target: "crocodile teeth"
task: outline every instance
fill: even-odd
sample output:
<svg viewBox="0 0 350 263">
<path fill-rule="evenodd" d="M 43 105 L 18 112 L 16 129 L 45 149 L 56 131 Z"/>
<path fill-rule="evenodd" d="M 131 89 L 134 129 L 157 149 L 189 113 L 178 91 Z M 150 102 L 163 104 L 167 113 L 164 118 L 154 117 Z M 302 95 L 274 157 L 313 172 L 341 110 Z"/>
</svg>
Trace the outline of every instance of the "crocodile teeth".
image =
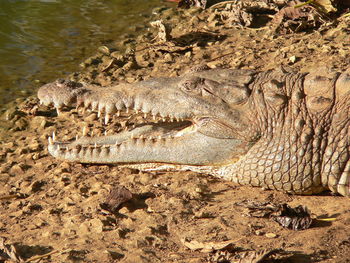
<svg viewBox="0 0 350 263">
<path fill-rule="evenodd" d="M 87 129 L 86 125 L 85 127 L 84 125 L 82 132 L 84 137 L 85 136 L 86 136 L 88 132 Z"/>
<path fill-rule="evenodd" d="M 104 120 L 105 125 L 107 125 L 109 121 L 110 117 L 110 116 L 111 115 L 107 114 L 105 116 L 105 122 Z"/>
</svg>

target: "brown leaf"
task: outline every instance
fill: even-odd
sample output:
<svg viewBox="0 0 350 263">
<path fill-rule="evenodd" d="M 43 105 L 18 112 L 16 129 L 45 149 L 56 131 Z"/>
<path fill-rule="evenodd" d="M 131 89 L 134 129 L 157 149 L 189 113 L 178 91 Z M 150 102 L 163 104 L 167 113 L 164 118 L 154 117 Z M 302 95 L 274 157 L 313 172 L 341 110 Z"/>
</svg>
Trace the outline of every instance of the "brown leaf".
<svg viewBox="0 0 350 263">
<path fill-rule="evenodd" d="M 19 256 L 17 251 L 14 245 L 10 244 L 5 244 L 6 240 L 5 238 L 1 237 L 0 238 L 0 258 L 9 259 L 17 263 L 24 262 L 24 260 Z"/>
<path fill-rule="evenodd" d="M 241 256 L 241 257 L 237 263 L 258 263 L 265 259 L 274 252 L 272 251 L 266 250 L 263 250 L 259 251 L 254 251 L 244 252 Z"/>
<path fill-rule="evenodd" d="M 272 218 L 282 226 L 282 227 L 294 230 L 303 230 L 311 227 L 312 219 L 308 210 L 307 207 L 300 206 L 292 208 L 287 204 L 275 204 L 268 202 L 256 202 L 248 200 L 235 204 L 241 206 L 242 206 L 248 209 L 247 214 L 249 216 L 261 218 Z"/>
<path fill-rule="evenodd" d="M 120 206 L 122 204 L 126 202 L 132 198 L 132 194 L 126 187 L 122 186 L 117 186 L 113 188 L 107 197 L 105 202 L 104 202 L 100 205 L 105 209 L 111 212 L 115 212 Z"/>
<path fill-rule="evenodd" d="M 258 202 L 250 200 L 244 200 L 244 201 L 236 203 L 236 205 L 241 206 L 247 208 L 246 214 L 251 217 L 265 218 L 269 218 L 270 217 L 272 213 L 279 211 L 279 206 L 270 202 Z"/>
<path fill-rule="evenodd" d="M 313 3 L 315 4 L 319 7 L 321 7 L 324 12 L 328 13 L 332 12 L 336 12 L 338 10 L 334 7 L 333 2 L 335 1 L 327 0 L 314 0 Z"/>
<path fill-rule="evenodd" d="M 275 215 L 273 216 L 274 220 L 284 227 L 289 229 L 296 230 L 304 230 L 310 228 L 312 221 L 313 221 L 307 208 L 307 207 L 300 206 L 302 205 L 292 208 L 286 204 L 283 204 L 279 212 L 279 215 Z"/>
<path fill-rule="evenodd" d="M 191 250 L 201 250 L 201 252 L 209 253 L 217 250 L 222 250 L 227 249 L 233 245 L 235 241 L 231 240 L 226 241 L 210 242 L 200 242 L 195 240 L 189 241 L 184 240 L 186 239 L 181 239 L 181 241 L 183 244 L 184 245 Z"/>
<path fill-rule="evenodd" d="M 156 38 L 161 42 L 166 42 L 170 41 L 172 37 L 171 36 L 171 29 L 169 25 L 164 24 L 162 20 L 158 20 L 150 22 L 150 25 L 155 28 L 158 28 L 158 34 Z"/>
<path fill-rule="evenodd" d="M 207 0 L 180 0 L 177 7 L 182 8 L 198 7 L 204 9 L 205 9 L 207 5 Z"/>
</svg>

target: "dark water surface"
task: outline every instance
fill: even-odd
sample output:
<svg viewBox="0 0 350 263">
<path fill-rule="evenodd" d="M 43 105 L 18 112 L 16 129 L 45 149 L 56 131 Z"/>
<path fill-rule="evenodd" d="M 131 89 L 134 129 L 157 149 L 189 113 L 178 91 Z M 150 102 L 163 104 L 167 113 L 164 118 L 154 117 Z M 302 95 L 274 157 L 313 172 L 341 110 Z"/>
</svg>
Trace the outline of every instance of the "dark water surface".
<svg viewBox="0 0 350 263">
<path fill-rule="evenodd" d="M 153 8 L 162 4 L 162 0 L 0 0 L 0 106 L 9 101 L 21 96 L 32 94 L 41 82 L 47 82 L 66 75 L 79 69 L 79 65 L 82 61 L 96 52 L 98 46 L 109 43 L 117 39 L 119 35 L 130 32 L 137 25 L 142 24 L 146 16 L 150 14 Z"/>
</svg>

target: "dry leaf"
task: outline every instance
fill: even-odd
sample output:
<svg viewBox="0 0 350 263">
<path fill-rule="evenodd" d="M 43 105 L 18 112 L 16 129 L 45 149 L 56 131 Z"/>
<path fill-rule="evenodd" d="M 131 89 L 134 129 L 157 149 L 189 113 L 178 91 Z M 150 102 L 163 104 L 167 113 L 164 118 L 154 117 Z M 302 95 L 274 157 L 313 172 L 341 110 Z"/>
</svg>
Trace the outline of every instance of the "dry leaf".
<svg viewBox="0 0 350 263">
<path fill-rule="evenodd" d="M 292 208 L 286 204 L 283 204 L 280 209 L 279 214 L 280 215 L 275 215 L 273 216 L 274 220 L 284 227 L 289 229 L 296 230 L 304 230 L 310 228 L 312 221 L 313 221 L 307 208 L 302 206 L 301 205 L 294 208 Z"/>
<path fill-rule="evenodd" d="M 181 241 L 183 244 L 184 245 L 191 250 L 201 250 L 201 252 L 207 253 L 212 252 L 218 250 L 222 250 L 227 249 L 232 246 L 233 246 L 234 242 L 233 240 L 224 241 L 214 242 L 199 242 L 195 240 L 189 241 L 184 240 L 186 239 L 181 239 Z"/>
<path fill-rule="evenodd" d="M 170 32 L 171 34 L 171 29 L 168 25 L 164 24 L 162 20 L 158 20 L 150 22 L 150 25 L 155 28 L 158 28 L 159 31 L 158 32 L 157 38 L 162 42 L 166 42 L 170 41 L 172 37 L 171 38 Z"/>
<path fill-rule="evenodd" d="M 317 6 L 322 7 L 323 11 L 327 13 L 334 12 L 338 11 L 337 10 L 333 5 L 333 2 L 335 1 L 327 0 L 314 0 L 313 3 L 315 3 Z"/>
<path fill-rule="evenodd" d="M 2 237 L 0 237 L 0 257 L 5 259 L 9 259 L 12 261 L 17 263 L 24 262 L 24 260 L 19 256 L 17 251 L 13 244 L 5 244 L 6 239 Z"/>
<path fill-rule="evenodd" d="M 273 220 L 277 222 L 285 228 L 296 230 L 302 230 L 306 229 L 310 227 L 312 223 L 312 219 L 308 210 L 307 207 L 299 206 L 292 208 L 287 204 L 275 204 L 268 202 L 261 202 L 261 203 L 248 200 L 235 204 L 237 205 L 245 207 L 248 209 L 247 214 L 248 216 L 257 217 L 273 218 Z"/>
<path fill-rule="evenodd" d="M 178 3 L 178 7 L 183 8 L 198 7 L 204 9 L 206 8 L 207 4 L 207 0 L 179 0 Z"/>
<path fill-rule="evenodd" d="M 113 188 L 108 196 L 107 195 L 106 201 L 101 204 L 101 207 L 109 211 L 114 212 L 119 208 L 121 204 L 128 201 L 132 198 L 132 194 L 126 187 L 122 186 L 117 186 Z"/>
<path fill-rule="evenodd" d="M 263 260 L 267 259 L 267 257 L 271 255 L 274 251 L 264 250 L 260 250 L 262 251 L 256 251 L 244 252 L 241 256 L 241 257 L 237 263 L 258 263 L 262 261 Z"/>
</svg>

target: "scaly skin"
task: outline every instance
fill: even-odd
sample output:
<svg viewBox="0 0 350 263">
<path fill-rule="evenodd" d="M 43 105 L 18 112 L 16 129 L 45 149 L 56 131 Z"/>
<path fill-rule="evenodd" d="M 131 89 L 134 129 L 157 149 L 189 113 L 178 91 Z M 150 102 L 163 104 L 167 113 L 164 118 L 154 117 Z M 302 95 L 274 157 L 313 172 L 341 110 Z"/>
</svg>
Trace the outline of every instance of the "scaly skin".
<svg viewBox="0 0 350 263">
<path fill-rule="evenodd" d="M 167 169 L 190 170 L 209 173 L 238 183 L 275 189 L 294 194 L 308 194 L 317 193 L 327 189 L 345 196 L 350 196 L 350 132 L 349 128 L 350 82 L 350 71 L 339 73 L 333 72 L 301 74 L 278 70 L 258 73 L 254 71 L 214 69 L 191 72 L 180 77 L 154 79 L 132 84 L 123 84 L 106 88 L 64 81 L 48 84 L 40 88 L 38 95 L 41 102 L 47 105 L 52 104 L 59 110 L 76 103 L 81 107 L 88 108 L 105 114 L 105 123 L 109 121 L 111 115 L 134 110 L 175 122 L 150 123 L 137 126 L 133 129 L 113 135 L 96 137 L 83 137 L 73 142 L 56 142 L 49 138 L 49 152 L 58 159 L 87 163 L 111 163 L 132 166 L 142 169 Z"/>
</svg>

